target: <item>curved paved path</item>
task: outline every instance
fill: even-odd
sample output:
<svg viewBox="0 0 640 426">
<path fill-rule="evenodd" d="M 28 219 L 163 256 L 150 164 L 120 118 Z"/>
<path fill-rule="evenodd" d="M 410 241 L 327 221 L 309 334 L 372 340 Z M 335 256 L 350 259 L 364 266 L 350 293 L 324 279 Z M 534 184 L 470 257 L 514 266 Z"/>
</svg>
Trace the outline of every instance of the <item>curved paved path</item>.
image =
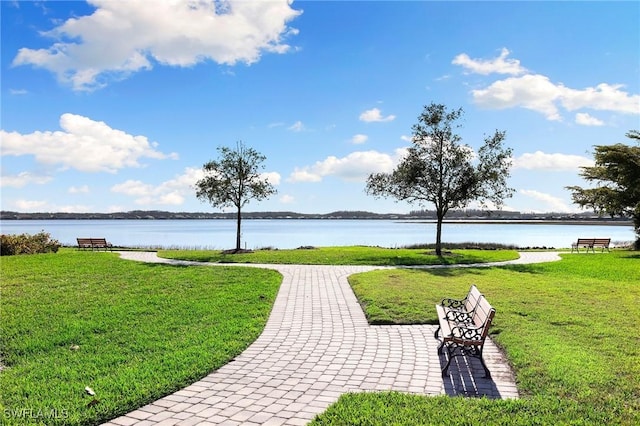
<svg viewBox="0 0 640 426">
<path fill-rule="evenodd" d="M 484 380 L 481 364 L 473 358 L 467 365 L 466 358 L 456 357 L 444 379 L 441 375 L 441 367 L 446 360 L 438 355 L 433 325 L 388 326 L 369 326 L 346 279 L 350 274 L 384 268 L 367 266 L 257 265 L 242 265 L 275 269 L 283 275 L 283 280 L 271 314 L 263 332 L 253 344 L 231 362 L 186 388 L 109 422 L 104 425 L 304 425 L 347 392 L 394 390 L 418 394 L 435 395 L 439 394 L 517 398 L 518 394 L 511 369 L 495 345 L 489 338 L 485 344 L 484 359 L 493 377 Z M 523 252 L 518 260 L 493 264 L 469 265 L 464 267 L 532 263 L 559 260 L 558 253 L 538 252 Z M 123 259 L 172 264 L 204 264 L 158 258 L 155 253 L 139 252 L 119 252 Z"/>
</svg>

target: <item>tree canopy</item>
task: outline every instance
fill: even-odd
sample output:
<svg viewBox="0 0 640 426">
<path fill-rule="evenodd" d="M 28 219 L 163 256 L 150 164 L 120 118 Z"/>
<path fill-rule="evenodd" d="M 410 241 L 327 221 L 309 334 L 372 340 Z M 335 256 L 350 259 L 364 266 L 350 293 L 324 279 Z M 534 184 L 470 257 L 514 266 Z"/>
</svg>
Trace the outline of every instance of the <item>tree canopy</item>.
<svg viewBox="0 0 640 426">
<path fill-rule="evenodd" d="M 429 203 L 435 206 L 437 221 L 436 244 L 436 253 L 441 256 L 441 238 L 442 222 L 449 209 L 465 208 L 472 201 L 478 201 L 483 207 L 490 201 L 496 209 L 501 207 L 505 198 L 511 197 L 513 190 L 506 185 L 511 163 L 511 149 L 503 147 L 505 132 L 495 130 L 494 134 L 485 138 L 483 145 L 476 154 L 470 146 L 462 143 L 462 139 L 453 129 L 460 127 L 458 123 L 463 114 L 463 109 L 449 110 L 445 105 L 432 103 L 426 106 L 412 129 L 412 146 L 408 148 L 407 153 L 394 170 L 390 173 L 377 173 L 369 175 L 366 186 L 366 192 L 372 196 L 391 197 L 407 202 L 420 204 Z"/>
<path fill-rule="evenodd" d="M 235 149 L 227 147 L 219 147 L 218 151 L 220 155 L 219 159 L 210 161 L 203 165 L 204 177 L 196 182 L 196 195 L 202 201 L 208 202 L 214 207 L 222 208 L 229 207 L 235 207 L 237 212 L 237 222 L 236 245 L 235 251 L 241 251 L 241 209 L 251 200 L 263 200 L 277 192 L 270 182 L 260 174 L 260 170 L 264 168 L 263 163 L 266 157 L 252 148 L 246 147 L 242 142 L 238 142 Z"/>
<path fill-rule="evenodd" d="M 583 207 L 590 208 L 600 214 L 607 214 L 612 216 L 628 216 L 632 218 L 636 234 L 636 248 L 640 249 L 640 132 L 634 129 L 626 134 L 627 137 L 637 142 L 639 146 L 631 146 L 620 143 L 612 145 L 595 145 L 594 159 L 595 165 L 583 167 L 580 176 L 588 182 L 595 183 L 596 187 L 584 188 L 577 186 L 571 186 L 567 187 L 572 193 L 573 202 Z"/>
</svg>

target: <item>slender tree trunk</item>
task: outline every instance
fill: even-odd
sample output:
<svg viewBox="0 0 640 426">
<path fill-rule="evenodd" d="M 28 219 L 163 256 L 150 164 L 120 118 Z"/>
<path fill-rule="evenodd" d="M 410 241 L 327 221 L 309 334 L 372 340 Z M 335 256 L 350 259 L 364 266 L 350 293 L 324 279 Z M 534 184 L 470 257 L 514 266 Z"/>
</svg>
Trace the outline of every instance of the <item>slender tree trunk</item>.
<svg viewBox="0 0 640 426">
<path fill-rule="evenodd" d="M 237 223 L 236 244 L 236 251 L 240 251 L 241 247 L 241 209 L 242 208 L 238 207 L 237 214 Z"/>
<path fill-rule="evenodd" d="M 636 250 L 640 250 L 640 206 L 638 206 L 635 211 L 632 215 L 632 218 L 634 226 L 634 230 L 636 234 L 636 240 L 634 244 L 634 249 Z"/>
<path fill-rule="evenodd" d="M 436 245 L 435 249 L 437 257 L 442 255 L 441 241 L 442 227 L 443 217 L 439 212 L 437 215 L 437 220 L 436 241 Z"/>
</svg>

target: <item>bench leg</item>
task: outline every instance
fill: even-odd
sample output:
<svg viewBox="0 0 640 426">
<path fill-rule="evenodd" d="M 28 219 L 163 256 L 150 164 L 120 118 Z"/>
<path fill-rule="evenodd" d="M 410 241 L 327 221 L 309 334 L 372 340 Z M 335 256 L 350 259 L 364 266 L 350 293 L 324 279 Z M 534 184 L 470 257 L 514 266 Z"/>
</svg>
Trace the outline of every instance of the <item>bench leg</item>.
<svg viewBox="0 0 640 426">
<path fill-rule="evenodd" d="M 483 352 L 482 347 L 480 347 L 479 352 L 479 358 L 482 365 L 484 369 L 485 373 L 485 378 L 490 378 L 491 376 L 490 372 L 484 361 L 483 356 Z"/>
<path fill-rule="evenodd" d="M 471 356 L 475 357 L 479 359 L 484 370 L 485 374 L 484 378 L 491 378 L 491 374 L 489 370 L 484 361 L 482 354 L 482 348 L 466 348 L 462 346 L 458 346 L 454 344 L 449 344 L 451 345 L 447 345 L 447 355 L 448 359 L 446 364 L 442 370 L 442 377 L 446 376 L 446 374 L 454 356 Z M 458 354 L 455 353 L 456 349 L 460 349 Z M 442 351 L 440 347 L 439 352 L 440 354 Z"/>
<path fill-rule="evenodd" d="M 451 349 L 452 345 L 448 345 L 447 348 L 447 354 L 448 360 L 441 373 L 443 377 L 446 376 L 447 371 L 453 358 L 453 353 L 455 350 L 455 346 L 452 351 Z M 442 344 L 439 349 L 439 353 L 442 353 Z"/>
</svg>

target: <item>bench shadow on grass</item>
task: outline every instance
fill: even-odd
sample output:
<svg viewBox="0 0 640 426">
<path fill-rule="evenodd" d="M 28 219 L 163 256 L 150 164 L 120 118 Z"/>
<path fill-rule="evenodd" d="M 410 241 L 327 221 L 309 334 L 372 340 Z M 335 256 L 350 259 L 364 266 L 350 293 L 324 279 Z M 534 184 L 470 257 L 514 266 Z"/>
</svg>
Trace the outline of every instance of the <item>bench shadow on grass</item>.
<svg viewBox="0 0 640 426">
<path fill-rule="evenodd" d="M 484 378 L 485 373 L 483 368 L 479 359 L 466 356 L 455 356 L 452 360 L 447 372 L 443 379 L 445 393 L 449 396 L 475 397 L 479 398 L 483 397 L 499 399 L 501 396 L 496 384 L 492 378 Z M 441 369 L 447 364 L 448 356 L 445 349 L 439 357 Z"/>
<path fill-rule="evenodd" d="M 502 396 L 493 377 L 485 377 L 485 371 L 479 359 L 467 355 L 453 357 L 446 374 L 443 378 L 444 390 L 448 396 L 455 396 L 500 399 Z M 480 274 L 485 267 L 467 267 L 460 265 L 461 267 L 437 267 L 433 268 L 409 267 L 399 267 L 399 269 L 411 269 L 421 272 L 442 277 L 469 276 Z M 504 265 L 499 267 L 522 273 L 539 274 L 534 265 Z M 444 368 L 448 360 L 447 350 L 443 350 L 442 354 L 439 355 L 440 369 Z M 512 374 L 499 367 L 499 371 L 493 371 L 492 375 L 497 378 L 505 374 L 510 375 Z M 425 322 L 431 324 L 437 324 L 437 320 Z M 507 361 L 503 359 L 499 362 L 506 365 Z M 485 352 L 485 361 L 489 355 Z M 498 334 L 494 331 L 492 335 Z"/>
</svg>

